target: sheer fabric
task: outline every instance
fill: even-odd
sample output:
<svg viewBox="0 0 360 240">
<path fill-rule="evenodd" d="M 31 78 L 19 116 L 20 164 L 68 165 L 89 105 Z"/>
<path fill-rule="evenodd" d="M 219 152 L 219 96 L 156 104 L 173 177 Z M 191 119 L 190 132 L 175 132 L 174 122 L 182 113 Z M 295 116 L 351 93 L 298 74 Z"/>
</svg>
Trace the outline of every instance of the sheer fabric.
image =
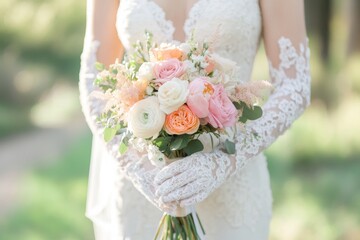
<svg viewBox="0 0 360 240">
<path fill-rule="evenodd" d="M 197 185 L 193 199 L 189 198 L 185 205 L 198 203 L 198 211 L 207 231 L 207 239 L 245 239 L 267 239 L 269 222 L 271 215 L 271 193 L 265 157 L 261 152 L 277 139 L 304 110 L 309 103 L 310 92 L 309 55 L 305 34 L 301 44 L 287 32 L 276 39 L 277 50 L 272 49 L 269 54 L 271 81 L 275 84 L 275 89 L 264 108 L 264 115 L 260 120 L 254 121 L 245 128 L 236 132 L 236 140 L 237 152 L 235 157 L 229 156 L 218 150 L 212 153 L 200 153 L 195 155 L 202 163 L 203 172 L 213 174 L 205 177 L 209 182 L 205 193 L 200 192 L 201 184 Z M 87 215 L 94 223 L 97 239 L 150 239 L 162 213 L 148 202 L 158 206 L 153 181 L 159 170 L 147 164 L 146 153 L 130 150 L 127 155 L 120 157 L 117 152 L 116 139 L 106 145 L 101 139 L 102 129 L 95 124 L 96 117 L 103 107 L 100 100 L 92 98 L 89 93 L 94 89 L 92 83 L 96 73 L 94 67 L 97 49 L 102 42 L 95 37 L 87 35 L 85 40 L 80 78 L 81 101 L 87 121 L 94 135 L 93 151 L 90 176 Z M 262 24 L 259 2 L 252 0 L 235 1 L 199 0 L 191 9 L 184 25 L 185 38 L 192 36 L 199 41 L 211 41 L 214 51 L 237 62 L 238 66 L 237 76 L 240 83 L 250 80 L 254 60 L 260 39 Z M 160 6 L 150 0 L 122 0 L 118 9 L 116 25 L 119 36 L 126 51 L 130 51 L 132 42 L 144 39 L 145 30 L 153 32 L 155 41 L 168 42 L 174 40 L 174 24 L 166 18 Z M 148 198 L 149 202 L 133 188 L 132 184 Z M 178 166 L 190 167 L 185 161 Z M 183 197 L 184 191 L 178 197 Z"/>
</svg>

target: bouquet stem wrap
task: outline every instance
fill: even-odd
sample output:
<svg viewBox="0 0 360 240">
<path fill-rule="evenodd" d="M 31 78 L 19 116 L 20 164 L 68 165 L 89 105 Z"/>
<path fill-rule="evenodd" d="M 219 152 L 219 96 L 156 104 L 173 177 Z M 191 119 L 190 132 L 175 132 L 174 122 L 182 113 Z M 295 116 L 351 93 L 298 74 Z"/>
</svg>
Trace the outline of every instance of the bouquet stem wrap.
<svg viewBox="0 0 360 240">
<path fill-rule="evenodd" d="M 201 240 L 205 239 L 205 233 L 202 225 L 198 216 L 196 212 L 195 206 L 192 206 L 184 208 L 179 207 L 174 211 L 170 213 L 165 213 L 160 221 L 160 223 L 156 234 L 154 240 Z"/>
</svg>

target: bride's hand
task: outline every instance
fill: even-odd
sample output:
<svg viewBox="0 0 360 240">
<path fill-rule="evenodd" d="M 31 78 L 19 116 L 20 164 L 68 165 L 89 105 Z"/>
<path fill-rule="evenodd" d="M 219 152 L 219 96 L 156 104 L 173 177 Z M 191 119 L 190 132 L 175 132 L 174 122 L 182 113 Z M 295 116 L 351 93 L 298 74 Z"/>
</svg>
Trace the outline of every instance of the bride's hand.
<svg viewBox="0 0 360 240">
<path fill-rule="evenodd" d="M 197 153 L 174 162 L 160 170 L 155 179 L 155 184 L 157 185 L 155 195 L 164 204 L 178 204 L 182 207 L 191 206 L 204 200 L 230 175 L 233 170 L 231 164 L 231 160 L 222 156 L 219 154 Z M 221 157 L 221 161 L 217 161 L 219 157 Z"/>
</svg>

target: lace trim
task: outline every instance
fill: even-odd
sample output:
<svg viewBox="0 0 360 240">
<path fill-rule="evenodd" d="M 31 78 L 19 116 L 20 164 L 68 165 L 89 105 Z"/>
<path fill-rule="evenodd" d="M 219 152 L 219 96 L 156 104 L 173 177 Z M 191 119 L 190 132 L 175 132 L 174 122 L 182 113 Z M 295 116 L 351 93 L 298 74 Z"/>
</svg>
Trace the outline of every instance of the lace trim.
<svg viewBox="0 0 360 240">
<path fill-rule="evenodd" d="M 269 62 L 271 79 L 275 87 L 275 91 L 270 97 L 264 107 L 264 112 L 263 117 L 246 125 L 244 131 L 237 134 L 237 153 L 236 157 L 238 170 L 244 168 L 249 158 L 255 156 L 269 146 L 276 140 L 278 136 L 282 135 L 303 112 L 310 103 L 310 83 L 311 79 L 310 72 L 310 51 L 306 40 L 306 45 L 300 44 L 299 49 L 299 53 L 293 45 L 290 39 L 283 37 L 278 41 L 280 63 L 277 69 Z M 287 72 L 294 72 L 294 77 L 289 77 Z"/>
<path fill-rule="evenodd" d="M 153 14 L 153 16 L 158 26 L 164 34 L 168 40 L 169 41 L 173 40 L 173 36 L 175 31 L 175 28 L 173 23 L 171 20 L 167 20 L 166 15 L 164 11 L 158 4 L 151 0 L 143 0 L 144 3 L 148 5 L 148 10 L 150 10 Z"/>
<path fill-rule="evenodd" d="M 166 35 L 168 40 L 174 40 L 174 36 L 175 28 L 173 21 L 166 18 L 166 14 L 162 7 L 160 7 L 157 3 L 152 0 L 144 0 L 145 3 L 148 4 L 149 10 L 152 11 L 155 20 L 162 32 Z M 197 20 L 208 5 L 209 0 L 198 0 L 191 8 L 189 11 L 188 17 L 185 19 L 183 27 L 182 27 L 185 34 L 185 38 L 187 39 L 191 36 L 192 32 L 195 28 Z"/>
<path fill-rule="evenodd" d="M 209 5 L 209 1 L 211 0 L 198 0 L 192 7 L 189 12 L 188 14 L 188 18 L 186 19 L 184 23 L 183 30 L 187 39 L 191 37 L 192 34 L 195 29 L 196 23 L 197 25 L 198 20 Z"/>
</svg>

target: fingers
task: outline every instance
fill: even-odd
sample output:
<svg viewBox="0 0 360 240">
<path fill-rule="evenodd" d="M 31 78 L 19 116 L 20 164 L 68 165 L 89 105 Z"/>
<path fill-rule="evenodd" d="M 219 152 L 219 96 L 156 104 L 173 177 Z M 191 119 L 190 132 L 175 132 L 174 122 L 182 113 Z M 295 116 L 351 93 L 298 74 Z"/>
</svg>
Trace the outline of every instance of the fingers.
<svg viewBox="0 0 360 240">
<path fill-rule="evenodd" d="M 204 184 L 202 181 L 196 180 L 192 182 L 165 195 L 160 198 L 163 203 L 180 202 L 193 196 L 198 194 L 198 193 L 202 191 Z"/>
<path fill-rule="evenodd" d="M 181 173 L 171 178 L 170 178 L 163 182 L 162 183 L 157 189 L 155 194 L 157 197 L 164 196 L 172 192 L 177 189 L 178 189 L 187 184 L 195 180 L 196 179 L 196 175 L 192 172 L 195 172 L 191 169 L 189 170 Z"/>
<path fill-rule="evenodd" d="M 185 159 L 181 160 L 179 160 L 174 162 L 160 170 L 160 171 L 156 176 L 154 180 L 154 183 L 158 185 L 162 184 L 162 183 L 168 179 L 181 173 L 186 171 L 189 167 Z"/>
<path fill-rule="evenodd" d="M 157 207 L 161 210 L 165 212 L 172 212 L 176 210 L 177 206 L 176 204 L 172 203 L 165 203 L 167 204 L 159 202 L 157 203 Z"/>
<path fill-rule="evenodd" d="M 201 202 L 207 198 L 208 194 L 205 190 L 203 190 L 198 193 L 188 198 L 181 201 L 180 202 L 180 206 L 182 207 L 186 207 L 194 205 L 200 202 Z"/>
</svg>

